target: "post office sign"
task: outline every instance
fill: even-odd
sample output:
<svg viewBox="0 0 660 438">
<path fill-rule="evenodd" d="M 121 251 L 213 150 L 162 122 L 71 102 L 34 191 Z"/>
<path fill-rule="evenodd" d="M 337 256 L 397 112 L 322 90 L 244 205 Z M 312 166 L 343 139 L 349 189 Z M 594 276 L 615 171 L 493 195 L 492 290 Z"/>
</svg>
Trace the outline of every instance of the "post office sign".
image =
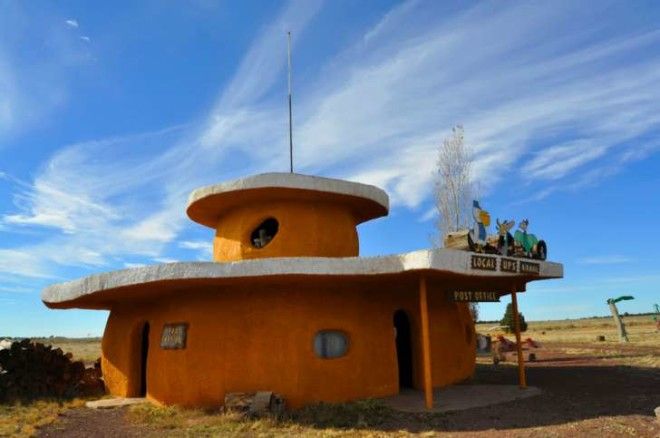
<svg viewBox="0 0 660 438">
<path fill-rule="evenodd" d="M 457 302 L 499 302 L 500 300 L 499 293 L 494 291 L 453 291 L 451 294 L 452 301 Z"/>
</svg>

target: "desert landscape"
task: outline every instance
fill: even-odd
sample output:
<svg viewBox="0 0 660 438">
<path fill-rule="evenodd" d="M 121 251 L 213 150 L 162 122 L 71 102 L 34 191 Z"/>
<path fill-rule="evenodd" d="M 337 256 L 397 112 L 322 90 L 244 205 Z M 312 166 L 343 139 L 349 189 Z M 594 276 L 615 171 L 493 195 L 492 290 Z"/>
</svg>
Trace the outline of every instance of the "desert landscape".
<svg viewBox="0 0 660 438">
<path fill-rule="evenodd" d="M 73 436 L 205 436 L 232 435 L 265 436 L 301 435 L 306 436 L 463 436 L 467 437 L 514 436 L 658 436 L 660 425 L 653 411 L 660 403 L 660 335 L 650 314 L 624 317 L 630 340 L 627 344 L 619 342 L 615 325 L 609 317 L 572 320 L 530 322 L 523 338 L 532 338 L 539 346 L 534 352 L 537 360 L 527 364 L 528 385 L 541 388 L 542 394 L 531 398 L 462 411 L 439 414 L 413 414 L 394 411 L 376 399 L 344 404 L 319 404 L 286 414 L 283 418 L 248 419 L 236 414 L 155 406 L 146 404 L 111 410 L 92 410 L 84 407 L 85 399 L 39 400 L 0 406 L 0 436 L 42 436 L 46 437 Z M 515 355 L 495 366 L 489 355 L 479 355 L 475 376 L 468 384 L 517 384 Z M 100 339 L 37 339 L 69 352 L 89 365 L 100 355 Z M 493 335 L 503 334 L 496 323 L 478 323 L 476 331 Z M 597 341 L 597 336 L 605 336 L 605 341 Z"/>
</svg>

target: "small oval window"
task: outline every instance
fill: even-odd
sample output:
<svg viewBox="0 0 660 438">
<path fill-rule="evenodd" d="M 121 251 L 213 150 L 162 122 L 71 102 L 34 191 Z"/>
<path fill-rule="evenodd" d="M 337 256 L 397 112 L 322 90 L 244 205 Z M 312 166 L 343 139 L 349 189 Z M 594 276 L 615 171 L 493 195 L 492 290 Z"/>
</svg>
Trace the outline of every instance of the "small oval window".
<svg viewBox="0 0 660 438">
<path fill-rule="evenodd" d="M 316 355 L 321 358 L 328 359 L 341 357 L 347 354 L 348 346 L 348 338 L 344 332 L 333 330 L 318 331 L 314 339 L 314 350 Z"/>
<path fill-rule="evenodd" d="M 250 237 L 250 241 L 253 247 L 259 249 L 264 247 L 270 243 L 277 233 L 279 228 L 279 224 L 277 220 L 273 218 L 268 218 L 255 228 Z"/>
</svg>

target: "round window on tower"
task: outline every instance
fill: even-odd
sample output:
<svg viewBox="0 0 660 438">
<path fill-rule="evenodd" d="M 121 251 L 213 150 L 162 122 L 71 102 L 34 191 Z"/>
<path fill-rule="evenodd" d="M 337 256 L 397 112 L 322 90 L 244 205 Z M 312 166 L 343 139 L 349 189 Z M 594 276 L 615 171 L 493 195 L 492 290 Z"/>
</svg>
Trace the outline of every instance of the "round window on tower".
<svg viewBox="0 0 660 438">
<path fill-rule="evenodd" d="M 263 248 L 271 242 L 277 233 L 279 228 L 279 222 L 274 218 L 268 218 L 261 223 L 255 228 L 250 237 L 250 241 L 253 247 L 259 249 Z"/>
</svg>

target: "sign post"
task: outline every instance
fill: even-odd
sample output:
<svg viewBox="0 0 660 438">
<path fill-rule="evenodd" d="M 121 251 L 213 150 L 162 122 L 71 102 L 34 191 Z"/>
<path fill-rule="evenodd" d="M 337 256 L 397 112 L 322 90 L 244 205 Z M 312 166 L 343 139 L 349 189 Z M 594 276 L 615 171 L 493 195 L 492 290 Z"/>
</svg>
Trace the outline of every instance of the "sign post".
<svg viewBox="0 0 660 438">
<path fill-rule="evenodd" d="M 512 302 L 512 308 L 514 316 L 514 323 L 515 331 L 518 362 L 519 386 L 521 388 L 525 388 L 527 387 L 525 371 L 525 367 L 522 349 L 520 328 L 520 324 L 517 300 L 517 293 L 514 287 L 511 294 Z"/>
<path fill-rule="evenodd" d="M 419 296 L 422 336 L 422 348 L 424 380 L 425 406 L 427 410 L 433 409 L 433 393 L 431 365 L 429 324 L 426 280 L 425 276 L 421 276 L 419 284 Z"/>
</svg>

